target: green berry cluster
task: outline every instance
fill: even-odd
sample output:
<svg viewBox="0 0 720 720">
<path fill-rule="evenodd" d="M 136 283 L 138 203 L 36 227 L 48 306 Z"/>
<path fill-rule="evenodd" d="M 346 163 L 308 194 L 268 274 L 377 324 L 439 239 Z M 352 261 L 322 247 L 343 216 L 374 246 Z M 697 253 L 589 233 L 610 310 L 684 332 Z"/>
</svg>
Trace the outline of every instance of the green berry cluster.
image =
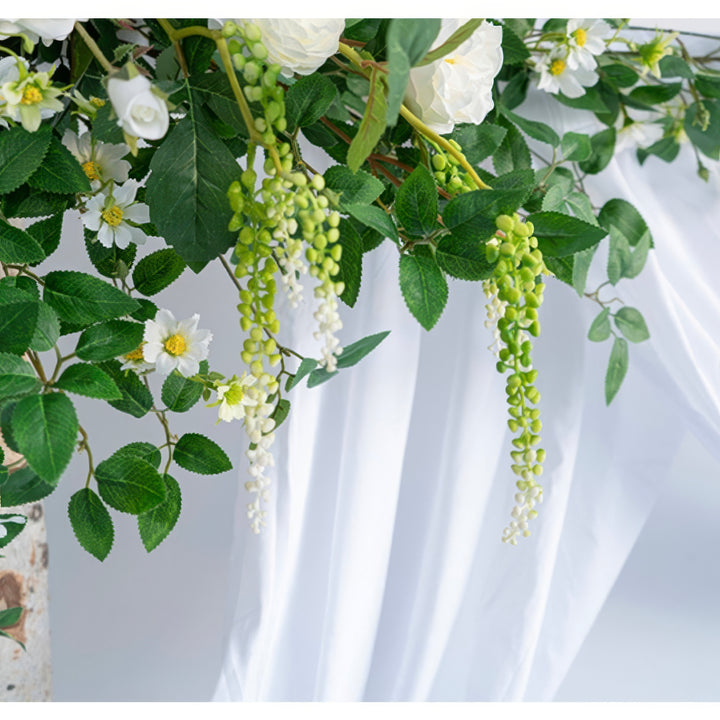
<svg viewBox="0 0 720 720">
<path fill-rule="evenodd" d="M 452 155 L 444 150 L 439 146 L 432 144 L 436 152 L 432 156 L 431 161 L 434 172 L 434 176 L 440 187 L 444 188 L 453 196 L 477 189 L 473 181 L 466 171 L 462 169 L 458 160 Z M 454 140 L 450 138 L 449 142 L 457 151 L 462 152 L 461 146 Z"/>
<path fill-rule="evenodd" d="M 509 526 L 504 531 L 503 540 L 516 545 L 518 535 L 529 536 L 528 521 L 537 516 L 535 505 L 542 500 L 542 489 L 538 482 L 546 452 L 535 447 L 541 442 L 540 433 L 542 427 L 539 408 L 535 407 L 541 398 L 535 384 L 538 371 L 532 368 L 532 338 L 540 335 L 538 311 L 543 299 L 544 285 L 539 278 L 547 270 L 530 222 L 524 223 L 516 213 L 513 217 L 502 215 L 497 218 L 498 233 L 486 246 L 487 261 L 495 264 L 493 276 L 486 284 L 486 293 L 496 296 L 501 312 L 497 322 L 500 344 L 497 367 L 499 372 L 508 372 L 506 387 L 510 418 L 507 425 L 517 436 L 511 441 L 515 449 L 511 452 L 513 473 L 518 477 L 516 503 Z"/>
</svg>

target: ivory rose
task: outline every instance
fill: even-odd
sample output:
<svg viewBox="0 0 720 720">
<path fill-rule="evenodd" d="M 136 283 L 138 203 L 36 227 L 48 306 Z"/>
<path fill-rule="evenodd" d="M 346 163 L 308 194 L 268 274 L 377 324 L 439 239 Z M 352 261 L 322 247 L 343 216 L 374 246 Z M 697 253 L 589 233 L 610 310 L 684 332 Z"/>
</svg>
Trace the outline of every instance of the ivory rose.
<svg viewBox="0 0 720 720">
<path fill-rule="evenodd" d="M 72 32 L 76 19 L 0 19 L 0 40 L 10 35 L 25 34 L 33 43 L 37 43 L 38 39 L 42 39 L 45 45 L 49 45 L 56 40 L 63 40 Z"/>
<path fill-rule="evenodd" d="M 144 75 L 137 75 L 129 79 L 111 76 L 107 82 L 107 90 L 109 98 L 118 117 L 118 122 L 128 135 L 149 140 L 156 140 L 162 138 L 167 131 L 169 124 L 169 115 L 167 106 L 164 100 L 153 92 L 151 83 Z"/>
</svg>

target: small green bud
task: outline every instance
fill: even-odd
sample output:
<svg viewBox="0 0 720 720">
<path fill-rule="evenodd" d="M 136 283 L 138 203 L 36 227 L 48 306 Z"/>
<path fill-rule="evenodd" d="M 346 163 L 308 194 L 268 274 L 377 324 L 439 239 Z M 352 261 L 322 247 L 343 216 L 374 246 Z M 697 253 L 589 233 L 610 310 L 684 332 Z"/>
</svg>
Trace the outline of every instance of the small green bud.
<svg viewBox="0 0 720 720">
<path fill-rule="evenodd" d="M 263 60 L 267 58 L 268 52 L 265 46 L 260 42 L 255 42 L 250 48 L 251 53 L 255 58 L 259 60 Z"/>
<path fill-rule="evenodd" d="M 444 156 L 439 154 L 437 154 L 432 157 L 432 164 L 435 170 L 440 171 L 444 170 L 447 164 L 446 160 Z"/>
<path fill-rule="evenodd" d="M 251 43 L 257 42 L 261 40 L 262 34 L 260 28 L 256 24 L 248 22 L 244 24 L 243 33 L 248 42 Z"/>
<path fill-rule="evenodd" d="M 507 234 L 513 232 L 514 222 L 512 218 L 506 215 L 501 215 L 496 218 L 496 225 L 498 229 Z"/>
</svg>

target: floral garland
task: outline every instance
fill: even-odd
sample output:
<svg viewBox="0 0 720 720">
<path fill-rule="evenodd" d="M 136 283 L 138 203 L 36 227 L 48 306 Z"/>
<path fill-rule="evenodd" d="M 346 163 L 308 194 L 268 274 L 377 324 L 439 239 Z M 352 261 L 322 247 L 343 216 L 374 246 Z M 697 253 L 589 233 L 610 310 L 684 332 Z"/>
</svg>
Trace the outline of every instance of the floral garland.
<svg viewBox="0 0 720 720">
<path fill-rule="evenodd" d="M 150 20 L 0 20 L 0 306 L 0 425 L 5 445 L 25 458 L 0 468 L 0 500 L 3 508 L 41 499 L 53 492 L 76 449 L 88 455 L 88 480 L 70 499 L 68 517 L 81 546 L 102 561 L 115 541 L 110 509 L 137 516 L 140 538 L 149 552 L 165 539 L 179 519 L 181 492 L 172 467 L 202 474 L 226 473 L 231 461 L 214 441 L 200 433 L 172 434 L 171 417 L 203 400 L 223 422 L 240 421 L 248 438 L 248 519 L 255 533 L 266 524 L 274 434 L 291 409 L 286 395 L 305 380 L 311 389 L 357 363 L 383 340 L 387 332 L 342 344 L 341 303 L 353 307 L 359 299 L 363 255 L 388 242 L 398 248 L 400 288 L 409 311 L 427 331 L 435 325 L 448 301 L 448 278 L 482 282 L 499 373 L 505 373 L 516 502 L 502 540 L 513 545 L 528 534 L 542 496 L 541 414 L 532 351 L 548 277 L 555 277 L 601 307 L 589 330 L 590 341 L 612 340 L 604 394 L 610 404 L 628 371 L 629 345 L 650 337 L 640 310 L 603 299 L 603 288 L 639 275 L 652 245 L 650 228 L 630 202 L 612 197 L 598 207 L 584 190 L 584 177 L 601 172 L 628 138 L 637 142 L 638 161 L 672 162 L 686 143 L 696 153 L 699 177 L 708 179 L 707 161 L 720 158 L 720 75 L 715 68 L 718 50 L 692 57 L 678 33 L 657 32 L 642 44 L 626 20 L 456 20 L 234 20 L 205 22 Z M 150 299 L 180 278 L 186 268 L 199 274 L 209 262 L 221 262 L 235 288 L 243 350 L 228 374 L 209 367 L 212 336 L 196 315 L 182 321 Z M 95 398 L 132 417 L 157 416 L 165 442 L 132 442 L 96 464 L 71 395 Z M 315 303 L 317 360 L 286 347 L 275 301 L 280 290 L 293 306 Z M 530 86 L 597 121 L 597 133 L 563 133 L 521 110 Z M 66 212 L 79 219 L 95 274 L 42 268 L 62 241 L 62 224 Z M 587 273 L 599 244 L 608 237 L 607 281 L 593 291 L 586 288 Z M 303 157 L 300 139 L 324 150 L 334 164 L 320 174 Z M 0 548 L 23 531 L 24 516 L 0 513 Z M 139 257 L 147 236 L 163 237 L 168 247 Z M 159 400 L 147 380 L 153 373 L 163 377 Z M 0 629 L 18 620 L 12 608 L 0 614 Z"/>
</svg>

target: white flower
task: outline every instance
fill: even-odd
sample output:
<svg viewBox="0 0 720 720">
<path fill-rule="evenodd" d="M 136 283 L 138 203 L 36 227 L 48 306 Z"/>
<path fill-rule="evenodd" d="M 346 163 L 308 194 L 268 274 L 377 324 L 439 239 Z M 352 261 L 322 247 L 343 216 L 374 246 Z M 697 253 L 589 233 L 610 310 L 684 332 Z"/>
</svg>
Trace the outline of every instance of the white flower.
<svg viewBox="0 0 720 720">
<path fill-rule="evenodd" d="M 345 26 L 344 19 L 272 19 L 234 20 L 238 25 L 247 27 L 248 22 L 260 28 L 261 40 L 268 52 L 267 62 L 280 64 L 282 74 L 289 76 L 296 72 L 302 75 L 310 75 L 321 66 L 330 57 L 338 51 L 339 40 Z"/>
<path fill-rule="evenodd" d="M 253 393 L 247 392 L 249 387 L 254 386 L 257 382 L 257 378 L 244 372 L 240 378 L 233 376 L 226 384 L 218 385 L 216 389 L 219 400 L 208 407 L 219 405 L 218 415 L 220 420 L 229 422 L 235 419 L 241 420 L 245 418 L 248 407 L 255 407 L 258 403 L 257 398 L 253 397 Z"/>
<path fill-rule="evenodd" d="M 62 93 L 60 89 L 52 86 L 50 80 L 53 71 L 28 73 L 28 62 L 23 59 L 18 61 L 11 56 L 0 61 L 0 114 L 20 122 L 26 131 L 35 132 L 39 127 L 42 119 L 46 118 L 63 109 L 63 103 L 56 98 Z"/>
<path fill-rule="evenodd" d="M 103 246 L 112 247 L 113 243 L 120 248 L 126 248 L 130 242 L 137 244 L 144 244 L 147 237 L 143 231 L 134 225 L 150 222 L 148 205 L 134 201 L 139 184 L 134 180 L 129 180 L 121 186 L 114 186 L 109 194 L 100 192 L 89 199 L 86 206 L 87 210 L 82 216 L 82 224 L 90 230 L 98 232 L 98 239 Z"/>
<path fill-rule="evenodd" d="M 33 44 L 37 43 L 38 39 L 42 39 L 45 45 L 49 45 L 55 40 L 63 40 L 72 32 L 76 19 L 63 19 L 0 19 L 0 40 L 10 35 L 25 34 Z"/>
<path fill-rule="evenodd" d="M 321 349 L 322 358 L 319 362 L 320 366 L 325 368 L 329 373 L 337 370 L 337 357 L 341 354 L 343 349 L 340 345 L 340 341 L 334 334 L 343 327 L 339 313 L 337 312 L 338 306 L 337 298 L 334 292 L 325 286 L 315 287 L 315 296 L 320 299 L 319 308 L 314 312 L 314 317 L 318 323 L 318 330 L 313 333 L 315 340 L 324 340 L 324 345 Z"/>
<path fill-rule="evenodd" d="M 605 38 L 612 32 L 612 28 L 604 20 L 580 19 L 570 19 L 567 26 L 567 33 L 570 50 L 567 60 L 568 67 L 573 71 L 579 67 L 588 70 L 594 70 L 597 64 L 595 57 L 601 54 L 606 48 Z"/>
<path fill-rule="evenodd" d="M 199 363 L 208 357 L 209 351 L 208 346 L 213 334 L 208 330 L 197 330 L 199 315 L 195 314 L 190 318 L 178 322 L 169 310 L 160 309 L 154 320 L 147 320 L 145 324 L 143 354 L 145 361 L 154 364 L 160 373 L 168 375 L 177 369 L 180 374 L 186 377 L 191 377 L 199 372 Z"/>
<path fill-rule="evenodd" d="M 591 87 L 597 82 L 598 76 L 596 72 L 579 67 L 573 70 L 569 66 L 567 60 L 567 49 L 562 46 L 558 46 L 536 64 L 536 68 L 541 74 L 540 80 L 538 84 L 538 88 L 554 94 L 561 92 L 569 98 L 576 98 L 585 94 L 585 87 Z"/>
<path fill-rule="evenodd" d="M 68 129 L 61 140 L 82 166 L 85 173 L 90 180 L 94 190 L 98 189 L 102 183 L 111 180 L 122 183 L 128 180 L 128 174 L 131 167 L 129 162 L 122 159 L 131 149 L 125 144 L 110 144 L 94 140 L 88 131 L 80 136 Z"/>
<path fill-rule="evenodd" d="M 154 92 L 151 82 L 144 76 L 139 74 L 129 79 L 122 79 L 111 75 L 107 82 L 107 90 L 109 98 L 118 117 L 118 123 L 128 135 L 151 140 L 161 139 L 167 131 L 169 124 L 169 113 L 165 101 Z"/>
<path fill-rule="evenodd" d="M 129 353 L 121 356 L 124 361 L 121 366 L 121 370 L 125 370 L 130 369 L 139 374 L 155 368 L 154 363 L 149 363 L 144 359 L 143 350 L 144 343 L 141 343 L 139 347 Z"/>
<path fill-rule="evenodd" d="M 426 66 L 412 68 L 405 99 L 409 109 L 434 131 L 443 134 L 451 132 L 457 122 L 479 124 L 493 107 L 492 90 L 493 81 L 502 66 L 502 27 L 483 22 L 466 41 L 450 54 Z M 447 40 L 465 21 L 458 19 L 443 19 L 440 32 L 433 46 L 437 47 Z"/>
<path fill-rule="evenodd" d="M 661 125 L 653 121 L 659 118 L 659 114 L 654 111 L 645 111 L 626 108 L 624 113 L 620 113 L 615 123 L 616 133 L 615 153 L 618 153 L 628 148 L 634 148 L 639 145 L 645 147 L 649 146 L 662 138 L 664 130 Z"/>
</svg>

